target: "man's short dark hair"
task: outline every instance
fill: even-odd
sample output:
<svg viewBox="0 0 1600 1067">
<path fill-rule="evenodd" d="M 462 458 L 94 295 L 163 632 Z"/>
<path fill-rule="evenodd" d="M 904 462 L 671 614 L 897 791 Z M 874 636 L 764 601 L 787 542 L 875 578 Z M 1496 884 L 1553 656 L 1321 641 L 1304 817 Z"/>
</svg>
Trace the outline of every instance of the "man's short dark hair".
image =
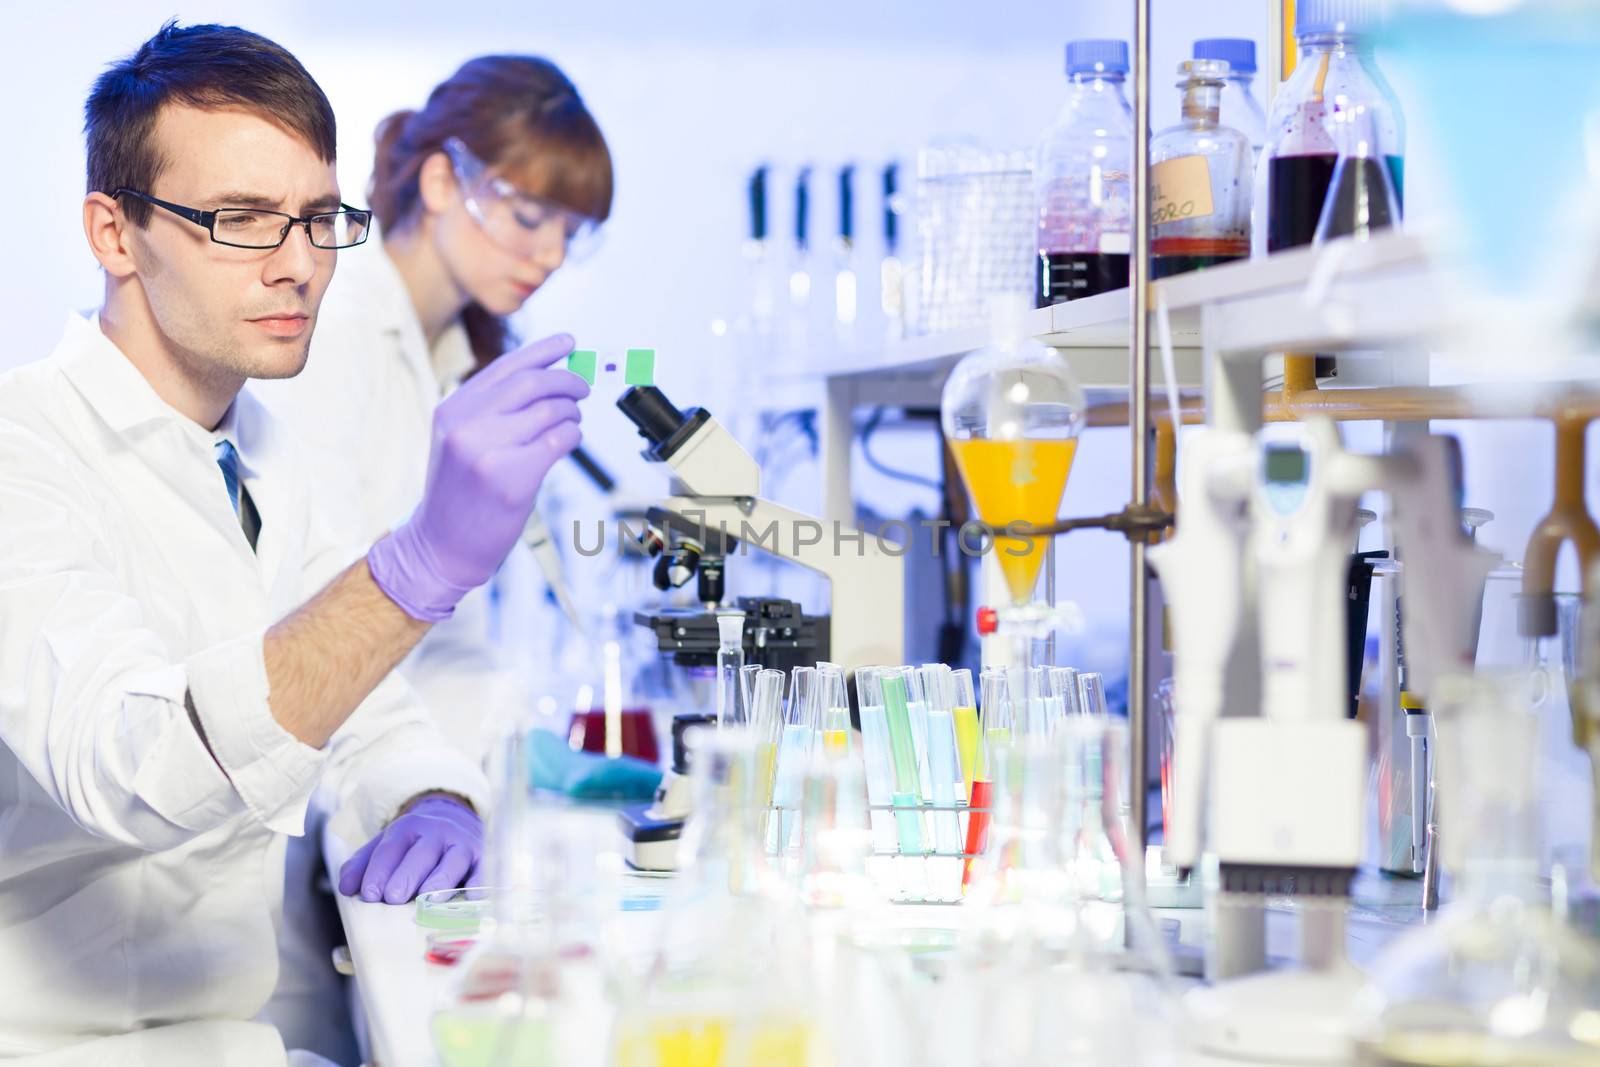
<svg viewBox="0 0 1600 1067">
<path fill-rule="evenodd" d="M 336 125 L 332 108 L 320 87 L 292 54 L 271 40 L 240 28 L 210 24 L 180 27 L 172 20 L 131 55 L 113 64 L 97 79 L 85 105 L 85 131 L 87 143 L 87 191 L 112 194 L 121 187 L 149 193 L 166 164 L 154 140 L 155 123 L 163 106 L 173 103 L 200 108 L 237 108 L 254 112 L 305 140 L 325 162 L 336 160 Z M 121 201 L 125 214 L 136 226 L 146 226 L 152 207 L 141 200 L 125 196 Z"/>
</svg>

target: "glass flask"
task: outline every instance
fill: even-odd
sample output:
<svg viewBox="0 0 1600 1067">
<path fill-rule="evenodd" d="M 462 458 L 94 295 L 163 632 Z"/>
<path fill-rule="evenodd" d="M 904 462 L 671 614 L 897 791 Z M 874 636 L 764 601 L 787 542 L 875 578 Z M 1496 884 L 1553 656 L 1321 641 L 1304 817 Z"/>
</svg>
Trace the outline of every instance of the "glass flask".
<svg viewBox="0 0 1600 1067">
<path fill-rule="evenodd" d="M 1125 768 L 1126 732 L 1121 723 L 1078 717 L 1065 725 L 1055 738 L 1030 738 L 994 752 L 995 801 L 992 839 L 975 878 L 949 993 L 970 1024 L 953 1026 L 951 1042 L 961 1053 L 950 1061 L 980 1065 L 1135 1064 L 1167 1063 L 1177 1048 L 1171 966 L 1161 937 L 1140 893 L 1120 814 L 1101 799 L 1120 792 L 1114 778 Z"/>
<path fill-rule="evenodd" d="M 814 1042 L 803 923 L 793 910 L 791 898 L 766 858 L 762 830 L 765 802 L 761 794 L 755 739 L 745 730 L 726 728 L 719 731 L 700 729 L 690 737 L 690 763 L 697 801 L 680 846 L 687 858 L 678 883 L 663 907 L 660 947 L 636 998 L 620 1007 L 612 1043 L 614 1064 L 630 1067 L 806 1067 Z"/>
<path fill-rule="evenodd" d="M 1298 7 L 1295 31 L 1299 46 L 1297 66 L 1274 98 L 1260 165 L 1266 168 L 1266 249 L 1272 252 L 1312 244 L 1341 148 L 1331 124 L 1345 110 L 1370 117 L 1375 139 L 1373 157 L 1387 163 L 1397 197 L 1403 198 L 1404 129 L 1398 100 L 1374 61 L 1373 39 L 1378 27 L 1376 0 L 1302 0 Z"/>
<path fill-rule="evenodd" d="M 1340 151 L 1312 243 L 1320 245 L 1330 239 L 1349 236 L 1364 242 L 1377 232 L 1397 226 L 1400 219 L 1400 209 L 1389 166 L 1379 152 L 1372 116 L 1352 110 L 1339 114 L 1331 124 Z"/>
<path fill-rule="evenodd" d="M 436 1050 L 443 1067 L 599 1067 L 604 1051 L 593 1038 L 611 1023 L 610 974 L 604 962 L 614 956 L 600 912 L 619 893 L 614 867 L 607 869 L 596 846 L 595 819 L 579 810 L 534 809 L 526 778 L 522 731 L 509 734 L 494 751 L 497 806 L 490 828 L 488 911 L 474 943 L 459 960 L 430 1023 Z"/>
<path fill-rule="evenodd" d="M 1359 1063 L 1373 1067 L 1545 1067 L 1600 1063 L 1600 945 L 1569 928 L 1552 910 L 1538 857 L 1539 720 L 1532 710 L 1527 674 L 1443 678 L 1432 703 L 1439 748 L 1437 779 L 1445 869 L 1454 876 L 1454 893 L 1433 923 L 1399 937 L 1375 961 L 1357 1007 L 1355 1029 Z"/>
<path fill-rule="evenodd" d="M 1010 524 L 1046 525 L 1055 521 L 1085 418 L 1085 396 L 1065 358 L 1028 336 L 1026 299 L 1018 295 L 994 301 L 992 343 L 962 358 L 942 389 L 941 424 L 979 518 L 990 527 L 1003 528 Z M 1046 553 L 1046 538 L 996 536 L 993 547 L 1014 605 L 1025 605 L 1031 600 Z"/>
<path fill-rule="evenodd" d="M 1210 38 L 1194 41 L 1192 57 L 1197 60 L 1221 60 L 1228 64 L 1221 95 L 1220 116 L 1223 123 L 1244 134 L 1252 148 L 1252 165 L 1265 139 L 1266 115 L 1254 93 L 1253 82 L 1258 70 L 1255 41 L 1245 38 Z"/>
<path fill-rule="evenodd" d="M 1181 122 L 1158 133 L 1151 143 L 1152 226 L 1151 271 L 1155 279 L 1249 257 L 1251 193 L 1254 160 L 1248 136 L 1219 120 L 1221 97 L 1227 82 L 1228 64 L 1223 60 L 1197 59 L 1180 63 L 1178 88 L 1183 91 Z"/>
<path fill-rule="evenodd" d="M 1132 115 L 1123 88 L 1129 65 L 1127 42 L 1112 40 L 1081 40 L 1068 43 L 1065 62 L 1070 85 L 1067 100 L 1037 149 L 1034 171 L 1038 257 L 1034 305 L 1043 307 L 1128 286 L 1131 226 Z"/>
</svg>

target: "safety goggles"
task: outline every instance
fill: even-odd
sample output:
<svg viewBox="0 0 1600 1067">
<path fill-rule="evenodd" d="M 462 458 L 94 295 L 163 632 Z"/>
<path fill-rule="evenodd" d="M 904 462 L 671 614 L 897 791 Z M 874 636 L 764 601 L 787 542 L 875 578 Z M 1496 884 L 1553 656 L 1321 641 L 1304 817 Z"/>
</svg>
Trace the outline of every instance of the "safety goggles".
<svg viewBox="0 0 1600 1067">
<path fill-rule="evenodd" d="M 521 191 L 504 178 L 491 174 L 487 165 L 459 139 L 451 137 L 442 144 L 450 159 L 468 211 L 491 239 L 508 251 L 523 258 L 532 258 L 558 239 L 563 245 L 565 262 L 578 263 L 591 255 L 600 242 L 600 221 L 541 197 Z"/>
</svg>

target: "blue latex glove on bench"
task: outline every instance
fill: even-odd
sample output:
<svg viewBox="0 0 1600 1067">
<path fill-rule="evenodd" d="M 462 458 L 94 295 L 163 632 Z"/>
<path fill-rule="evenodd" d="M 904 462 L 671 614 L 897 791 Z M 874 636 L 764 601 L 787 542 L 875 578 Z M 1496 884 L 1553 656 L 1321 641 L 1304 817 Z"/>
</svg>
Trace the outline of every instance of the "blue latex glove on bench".
<svg viewBox="0 0 1600 1067">
<path fill-rule="evenodd" d="M 600 754 L 573 750 L 564 738 L 545 730 L 532 730 L 527 737 L 529 781 L 536 787 L 560 792 L 575 799 L 649 800 L 653 797 L 662 777 L 661 771 L 649 763 L 632 757 L 609 758 Z"/>
</svg>

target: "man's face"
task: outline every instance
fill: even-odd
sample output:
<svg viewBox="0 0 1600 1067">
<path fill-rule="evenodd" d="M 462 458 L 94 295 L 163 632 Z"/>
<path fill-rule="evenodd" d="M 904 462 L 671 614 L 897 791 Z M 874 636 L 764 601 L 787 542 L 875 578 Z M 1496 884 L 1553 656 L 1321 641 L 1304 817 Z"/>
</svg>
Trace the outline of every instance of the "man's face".
<svg viewBox="0 0 1600 1067">
<path fill-rule="evenodd" d="M 311 247 L 304 226 L 296 226 L 278 249 L 244 249 L 214 243 L 205 228 L 154 206 L 146 229 L 132 231 L 131 247 L 140 282 L 156 325 L 172 352 L 200 377 L 289 378 L 303 369 L 317 311 L 336 264 L 336 251 Z M 246 111 L 169 105 L 161 111 L 153 135 L 165 165 L 152 188 L 138 191 L 169 202 L 206 211 L 224 207 L 258 207 L 304 217 L 340 207 L 334 164 L 322 160 L 308 143 L 264 118 Z"/>
</svg>

